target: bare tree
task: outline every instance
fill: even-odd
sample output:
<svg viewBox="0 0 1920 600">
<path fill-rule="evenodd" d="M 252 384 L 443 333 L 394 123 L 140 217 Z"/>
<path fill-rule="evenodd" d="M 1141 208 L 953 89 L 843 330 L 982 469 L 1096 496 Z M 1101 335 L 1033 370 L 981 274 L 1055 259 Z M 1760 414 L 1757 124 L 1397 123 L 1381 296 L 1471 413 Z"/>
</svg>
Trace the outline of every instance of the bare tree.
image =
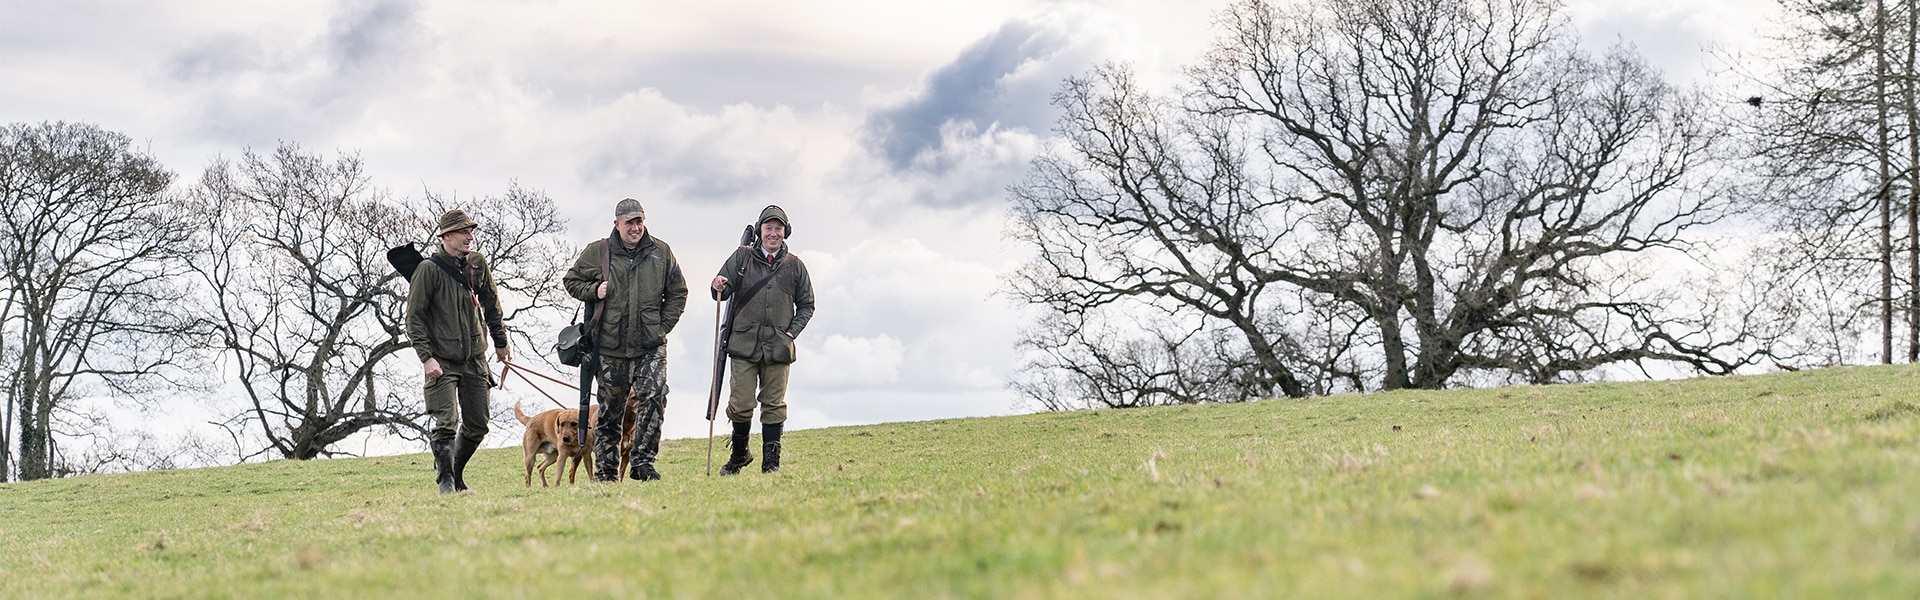
<svg viewBox="0 0 1920 600">
<path fill-rule="evenodd" d="M 6 364 L 7 424 L 0 437 L 18 424 L 18 477 L 37 480 L 56 475 L 52 429 L 56 414 L 72 399 L 97 393 L 126 398 L 172 383 L 166 376 L 194 358 L 182 350 L 193 331 L 193 320 L 183 315 L 184 275 L 191 249 L 192 224 L 165 193 L 173 176 L 152 157 L 133 149 L 128 137 L 89 124 L 58 123 L 16 124 L 0 129 L 0 203 L 4 203 L 4 231 L 0 231 L 0 260 L 6 267 L 5 296 L 0 298 L 0 346 Z M 0 453 L 0 473 L 7 472 L 8 457 Z"/>
<path fill-rule="evenodd" d="M 1173 320 L 1193 331 L 1232 331 L 1231 343 L 1200 336 L 1220 352 L 1160 352 L 1160 356 L 1224 355 L 1215 371 L 1237 364 L 1235 396 L 1302 395 L 1350 389 L 1440 388 L 1470 377 L 1545 383 L 1578 379 L 1611 365 L 1665 362 L 1708 373 L 1727 373 L 1763 355 L 1750 332 L 1724 329 L 1708 318 L 1669 311 L 1673 293 L 1638 265 L 1654 256 L 1681 260 L 1701 247 L 1692 234 L 1731 215 L 1736 208 L 1710 176 L 1721 131 L 1703 116 L 1701 98 L 1670 88 L 1629 49 L 1594 57 L 1580 51 L 1552 2 L 1541 0 L 1331 0 L 1282 6 L 1247 0 L 1220 15 L 1221 37 L 1189 75 L 1182 98 L 1157 97 L 1141 89 L 1124 66 L 1108 66 L 1067 82 L 1058 96 L 1061 138 L 1012 192 L 1016 212 L 1010 235 L 1036 249 L 1036 258 L 1009 282 L 1016 296 L 1060 315 L 1132 314 L 1144 307 L 1186 317 Z M 1115 347 L 1127 343 L 1100 329 L 1040 328 L 1028 345 Z M 1143 323 L 1148 341 L 1182 340 L 1185 334 Z M 1140 362 L 1126 355 L 1108 355 L 1116 363 Z"/>
<path fill-rule="evenodd" d="M 256 431 L 265 443 L 254 451 L 303 460 L 340 453 L 334 445 L 358 433 L 381 429 L 404 438 L 420 439 L 428 425 L 418 395 L 418 366 L 386 361 L 410 347 L 404 329 L 405 283 L 385 261 L 386 249 L 403 243 L 431 239 L 434 213 L 393 199 L 370 183 L 357 156 L 323 157 L 284 143 L 268 156 L 246 151 L 236 163 L 220 159 L 207 169 L 193 195 L 203 224 L 195 270 L 207 286 L 215 335 L 210 344 L 230 359 L 248 404 L 223 424 L 237 441 L 247 437 L 242 430 Z M 551 237 L 563 228 L 547 196 L 515 187 L 505 196 L 474 201 L 468 211 L 488 224 L 480 249 L 488 254 L 511 302 L 509 317 L 554 304 L 557 263 L 564 260 Z"/>
<path fill-rule="evenodd" d="M 1856 355 L 1876 354 L 1881 363 L 1894 361 L 1897 324 L 1906 327 L 1907 361 L 1920 357 L 1920 213 L 1915 199 L 1920 190 L 1920 147 L 1920 106 L 1916 106 L 1915 21 L 1920 18 L 1913 1 L 1838 2 L 1829 0 L 1783 0 L 1786 34 L 1775 47 L 1782 49 L 1759 68 L 1744 67 L 1747 78 L 1767 91 L 1749 100 L 1758 110 L 1742 119 L 1762 185 L 1753 196 L 1771 216 L 1774 242 L 1761 249 L 1761 259 L 1777 265 L 1768 278 L 1798 283 L 1808 293 L 1775 299 L 1782 317 L 1801 321 L 1797 336 L 1809 357 L 1832 363 L 1856 362 Z M 1905 240 L 1896 238 L 1894 214 L 1905 212 Z M 1894 268 L 1904 252 L 1907 269 Z"/>
</svg>

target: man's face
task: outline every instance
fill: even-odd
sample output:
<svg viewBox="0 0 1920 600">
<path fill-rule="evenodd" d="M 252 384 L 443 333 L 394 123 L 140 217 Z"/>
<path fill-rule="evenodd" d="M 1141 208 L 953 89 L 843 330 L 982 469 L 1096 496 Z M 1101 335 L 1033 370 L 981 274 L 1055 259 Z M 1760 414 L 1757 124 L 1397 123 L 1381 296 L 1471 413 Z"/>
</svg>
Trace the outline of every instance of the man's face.
<svg viewBox="0 0 1920 600">
<path fill-rule="evenodd" d="M 624 244 L 628 246 L 634 246 L 643 238 L 645 233 L 644 216 L 616 222 L 616 227 Z"/>
<path fill-rule="evenodd" d="M 768 252 L 778 251 L 783 246 L 785 227 L 777 220 L 767 220 L 760 225 L 760 237 L 763 249 Z"/>
<path fill-rule="evenodd" d="M 450 254 L 457 256 L 463 256 L 471 250 L 477 228 L 471 227 L 447 233 L 442 237 L 445 250 Z"/>
</svg>

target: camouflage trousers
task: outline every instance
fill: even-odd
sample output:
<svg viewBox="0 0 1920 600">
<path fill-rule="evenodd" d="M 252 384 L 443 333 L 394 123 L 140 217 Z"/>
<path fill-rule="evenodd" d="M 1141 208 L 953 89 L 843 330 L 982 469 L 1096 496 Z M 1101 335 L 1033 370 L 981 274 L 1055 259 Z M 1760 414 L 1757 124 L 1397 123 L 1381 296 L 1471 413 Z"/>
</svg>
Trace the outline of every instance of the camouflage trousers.
<svg viewBox="0 0 1920 600">
<path fill-rule="evenodd" d="M 618 480 L 619 444 L 623 431 L 623 421 L 630 401 L 635 404 L 636 418 L 630 462 L 633 467 L 652 464 L 657 457 L 668 390 L 665 380 L 666 348 L 662 345 L 649 350 L 637 358 L 603 357 L 597 379 L 601 406 L 595 426 L 594 453 L 594 479 L 602 481 Z"/>
</svg>

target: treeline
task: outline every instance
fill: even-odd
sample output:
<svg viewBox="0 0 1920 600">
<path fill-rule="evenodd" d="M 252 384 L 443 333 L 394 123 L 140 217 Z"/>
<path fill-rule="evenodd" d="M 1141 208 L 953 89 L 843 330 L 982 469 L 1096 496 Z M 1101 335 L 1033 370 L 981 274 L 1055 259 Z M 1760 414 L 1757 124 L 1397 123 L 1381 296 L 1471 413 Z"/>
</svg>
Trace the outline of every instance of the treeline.
<svg viewBox="0 0 1920 600">
<path fill-rule="evenodd" d="M 1008 282 L 1014 296 L 1043 310 L 1019 339 L 1026 365 L 1012 385 L 1043 408 L 1120 407 L 1415 388 L 1580 381 L 1624 374 L 1717 374 L 1920 357 L 1920 108 L 1915 101 L 1919 11 L 1913 1 L 1786 0 L 1788 35 L 1770 56 L 1732 59 L 1745 94 L 1676 88 L 1629 46 L 1589 53 L 1551 0 L 1243 0 L 1217 16 L 1218 38 L 1170 94 L 1147 90 L 1127 65 L 1107 65 L 1068 81 L 1057 96 L 1060 136 L 1013 191 L 1013 235 L 1034 255 Z"/>
<path fill-rule="evenodd" d="M 1788 33 L 1768 57 L 1733 61 L 1742 93 L 1674 87 L 1630 47 L 1586 52 L 1553 0 L 1243 0 L 1217 16 L 1218 38 L 1170 93 L 1146 89 L 1127 65 L 1104 65 L 1061 85 L 1057 135 L 1010 193 L 1010 235 L 1033 254 L 1006 282 L 1011 296 L 1041 309 L 1018 340 L 1025 365 L 1010 385 L 1040 408 L 1123 407 L 1398 389 L 1581 381 L 1620 375 L 1711 374 L 1917 359 L 1920 355 L 1920 16 L 1915 0 L 1786 0 Z M 552 283 L 569 259 L 552 199 L 518 185 L 483 198 L 399 197 L 371 184 L 357 156 L 312 154 L 292 144 L 217 160 L 185 184 L 121 133 L 70 122 L 0 128 L 0 260 L 7 269 L 0 301 L 0 373 L 4 373 L 0 475 L 14 480 L 270 456 L 303 459 L 334 454 L 340 441 L 368 431 L 419 439 L 423 422 L 412 369 L 389 370 L 382 360 L 406 348 L 398 317 L 405 288 L 382 259 L 386 247 L 431 239 L 432 217 L 457 204 L 488 226 L 482 240 L 506 294 L 510 326 L 526 348 L 544 341 L 533 321 L 566 303 Z M 152 404 L 219 393 L 240 396 L 217 424 L 232 440 L 155 440 L 139 431 L 117 432 L 94 400 Z"/>
<path fill-rule="evenodd" d="M 383 257 L 390 246 L 431 240 L 433 218 L 455 204 L 488 225 L 480 247 L 493 260 L 513 332 L 530 348 L 526 316 L 564 303 L 553 283 L 570 258 L 553 201 L 540 191 L 513 186 L 494 196 L 454 199 L 428 191 L 418 198 L 396 197 L 371 183 L 357 155 L 322 156 L 290 144 L 213 161 L 194 182 L 184 183 L 125 136 L 86 123 L 11 124 L 0 130 L 0 200 L 6 204 L 0 251 L 6 274 L 0 299 L 0 370 L 5 376 L 0 472 L 10 479 L 37 479 L 103 470 L 165 468 L 189 463 L 232 462 L 263 456 L 305 459 L 338 453 L 334 445 L 358 433 L 382 431 L 407 439 L 422 439 L 426 420 L 418 398 L 417 369 L 390 369 L 384 359 L 408 348 L 401 317 L 407 289 Z M 119 431 L 108 417 L 118 407 L 89 402 L 107 399 L 149 414 L 167 412 L 166 402 L 201 402 L 228 410 L 217 424 L 232 440 L 157 440 L 146 430 Z M 208 397 L 239 392 L 240 403 Z M 84 442 L 79 449 L 62 449 L 63 441 Z"/>
</svg>

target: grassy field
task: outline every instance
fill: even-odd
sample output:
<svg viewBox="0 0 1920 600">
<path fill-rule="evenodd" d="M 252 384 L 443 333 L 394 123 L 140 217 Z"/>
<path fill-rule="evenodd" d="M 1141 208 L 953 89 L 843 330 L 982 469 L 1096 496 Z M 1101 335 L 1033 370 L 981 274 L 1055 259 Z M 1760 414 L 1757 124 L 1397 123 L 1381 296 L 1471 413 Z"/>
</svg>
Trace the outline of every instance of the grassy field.
<svg viewBox="0 0 1920 600">
<path fill-rule="evenodd" d="M 1920 367 L 1885 367 L 1664 382 L 1393 393 L 1220 405 L 905 423 L 792 432 L 781 474 L 705 477 L 703 440 L 668 440 L 663 449 L 663 482 L 525 489 L 518 448 L 484 451 L 469 472 L 477 494 L 445 498 L 434 493 L 427 455 L 263 464 L 0 484 L 0 598 L 109 597 L 940 598 L 1583 597 L 1920 597 Z"/>
</svg>

